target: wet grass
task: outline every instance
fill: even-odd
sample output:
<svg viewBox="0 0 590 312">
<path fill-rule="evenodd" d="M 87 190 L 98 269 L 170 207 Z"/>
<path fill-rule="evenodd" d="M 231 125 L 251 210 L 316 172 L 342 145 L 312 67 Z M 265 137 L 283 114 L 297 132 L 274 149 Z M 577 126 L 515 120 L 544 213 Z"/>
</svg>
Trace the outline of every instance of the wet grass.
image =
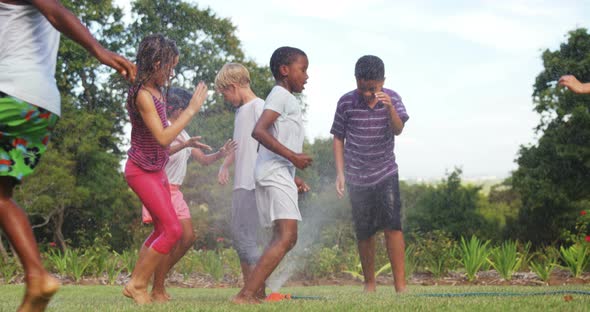
<svg viewBox="0 0 590 312">
<path fill-rule="evenodd" d="M 548 286 L 544 287 L 514 286 L 410 286 L 407 294 L 396 295 L 390 287 L 381 286 L 375 294 L 367 295 L 361 292 L 361 288 L 357 286 L 325 286 L 284 288 L 281 292 L 299 296 L 321 296 L 322 300 L 307 300 L 301 299 L 251 306 L 238 306 L 229 302 L 230 298 L 237 293 L 239 289 L 225 288 L 208 289 L 196 288 L 169 288 L 174 300 L 166 304 L 156 304 L 145 306 L 138 306 L 121 294 L 122 286 L 77 286 L 69 285 L 63 287 L 52 301 L 47 311 L 233 311 L 407 311 L 562 311 L 587 311 L 590 306 L 590 295 L 576 294 L 562 294 L 514 296 L 520 294 L 577 290 L 590 293 L 590 285 Z M 19 303 L 24 289 L 22 285 L 0 285 L 0 311 L 14 311 Z M 462 294 L 475 292 L 483 294 L 478 296 L 436 297 L 422 297 L 428 294 Z M 503 296 L 511 293 L 513 296 Z"/>
</svg>

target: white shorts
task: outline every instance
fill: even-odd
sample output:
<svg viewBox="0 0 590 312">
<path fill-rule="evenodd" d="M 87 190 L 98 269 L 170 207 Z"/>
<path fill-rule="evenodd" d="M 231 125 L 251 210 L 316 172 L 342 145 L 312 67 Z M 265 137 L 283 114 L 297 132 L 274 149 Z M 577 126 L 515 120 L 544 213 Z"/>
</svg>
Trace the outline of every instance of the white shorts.
<svg viewBox="0 0 590 312">
<path fill-rule="evenodd" d="M 256 203 L 258 210 L 261 227 L 271 227 L 274 221 L 280 219 L 302 220 L 298 205 L 298 192 L 293 178 L 287 167 L 277 169 L 273 174 L 256 181 Z"/>
</svg>

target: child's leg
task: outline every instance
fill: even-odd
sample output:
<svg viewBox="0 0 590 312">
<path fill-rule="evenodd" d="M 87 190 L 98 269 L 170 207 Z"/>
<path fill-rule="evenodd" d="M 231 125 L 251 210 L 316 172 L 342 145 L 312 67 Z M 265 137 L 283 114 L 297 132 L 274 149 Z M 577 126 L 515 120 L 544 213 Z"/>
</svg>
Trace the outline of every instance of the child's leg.
<svg viewBox="0 0 590 312">
<path fill-rule="evenodd" d="M 182 233 L 182 229 L 179 222 L 171 202 L 167 179 L 163 171 L 151 173 L 143 172 L 129 161 L 126 167 L 126 178 L 129 185 L 138 196 L 149 211 L 153 219 L 155 230 L 146 241 L 144 245 L 149 248 L 143 253 L 145 256 L 139 258 L 133 271 L 131 279 L 125 287 L 124 292 L 126 296 L 131 297 L 139 304 L 152 302 L 147 292 L 148 283 L 155 270 L 165 255 L 169 253 L 179 240 Z"/>
<path fill-rule="evenodd" d="M 396 174 L 382 183 L 382 187 L 378 193 L 382 195 L 381 199 L 382 217 L 384 221 L 386 245 L 389 258 L 394 278 L 394 285 L 397 292 L 403 292 L 406 290 L 405 271 L 405 246 L 401 221 L 401 211 L 402 207 L 399 190 L 399 184 L 398 175 Z"/>
<path fill-rule="evenodd" d="M 255 297 L 260 288 L 263 287 L 266 280 L 276 268 L 288 251 L 292 249 L 295 245 L 297 240 L 297 220 L 286 219 L 274 220 L 274 226 L 273 237 L 269 245 L 261 256 L 259 260 L 242 289 L 234 299 L 234 303 L 256 303 Z"/>
<path fill-rule="evenodd" d="M 43 267 L 38 248 L 27 217 L 25 213 L 12 199 L 13 190 L 15 183 L 14 178 L 1 176 L 0 179 L 0 226 L 5 233 L 17 253 L 25 271 L 26 291 L 25 296 L 21 305 L 18 311 L 44 311 L 50 299 L 59 288 L 60 284 L 58 280 L 49 275 Z"/>
<path fill-rule="evenodd" d="M 240 261 L 240 265 L 242 270 L 244 284 L 247 281 L 257 262 L 260 257 L 260 251 L 257 242 L 258 231 L 260 227 L 259 222 L 259 218 L 256 203 L 255 190 L 235 189 L 232 193 L 232 209 L 231 230 L 233 238 L 233 246 L 237 253 Z M 257 297 L 262 299 L 265 298 L 265 284 L 257 293 Z"/>
<path fill-rule="evenodd" d="M 385 230 L 386 246 L 390 262 L 392 269 L 394 280 L 394 285 L 397 292 L 405 292 L 406 288 L 405 273 L 405 246 L 404 239 L 402 231 L 392 230 Z"/>
<path fill-rule="evenodd" d="M 375 271 L 375 234 L 378 229 L 375 220 L 378 219 L 377 212 L 377 199 L 379 195 L 375 190 L 375 186 L 362 186 L 348 185 L 349 197 L 351 204 L 352 214 L 360 259 L 364 277 L 364 291 L 369 292 L 376 292 Z"/>
<path fill-rule="evenodd" d="M 193 245 L 196 239 L 193 229 L 193 225 L 191 219 L 179 219 L 182 226 L 183 232 L 181 239 L 169 255 L 165 257 L 157 268 L 154 274 L 154 281 L 151 295 L 154 300 L 162 302 L 163 301 L 168 301 L 170 298 L 165 289 L 165 280 L 168 273 L 172 268 L 186 253 Z"/>
<path fill-rule="evenodd" d="M 362 268 L 364 277 L 364 290 L 368 292 L 372 292 L 376 291 L 375 270 L 375 266 L 374 262 L 375 258 L 375 235 L 373 235 L 367 239 L 357 241 L 358 249 Z"/>
</svg>

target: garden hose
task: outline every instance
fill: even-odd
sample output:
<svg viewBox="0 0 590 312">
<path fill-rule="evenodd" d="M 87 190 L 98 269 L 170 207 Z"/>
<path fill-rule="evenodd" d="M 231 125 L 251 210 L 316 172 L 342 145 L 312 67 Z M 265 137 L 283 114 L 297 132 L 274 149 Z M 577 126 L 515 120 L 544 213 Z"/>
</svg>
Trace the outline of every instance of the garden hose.
<svg viewBox="0 0 590 312">
<path fill-rule="evenodd" d="M 525 296 L 531 296 L 554 295 L 570 295 L 574 294 L 581 295 L 590 295 L 590 291 L 574 290 L 557 290 L 555 291 L 529 292 L 478 292 L 456 293 L 443 293 L 421 294 L 416 294 L 413 296 L 426 297 L 462 297 L 495 296 L 502 297 Z"/>
</svg>

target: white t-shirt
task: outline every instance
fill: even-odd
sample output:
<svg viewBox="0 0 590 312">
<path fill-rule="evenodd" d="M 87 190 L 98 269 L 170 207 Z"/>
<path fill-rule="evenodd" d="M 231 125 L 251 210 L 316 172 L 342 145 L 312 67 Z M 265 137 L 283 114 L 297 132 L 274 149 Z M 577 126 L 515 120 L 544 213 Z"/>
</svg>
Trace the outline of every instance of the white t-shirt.
<svg viewBox="0 0 590 312">
<path fill-rule="evenodd" d="M 264 106 L 264 110 L 272 110 L 280 114 L 274 123 L 271 129 L 271 134 L 282 144 L 289 149 L 296 153 L 301 153 L 304 140 L 304 132 L 300 101 L 286 89 L 280 86 L 275 86 L 267 97 Z M 293 178 L 295 175 L 295 166 L 288 160 L 281 156 L 270 151 L 261 144 L 256 162 L 255 173 L 255 178 L 257 182 L 266 179 L 272 179 L 272 175 L 275 170 L 286 166 Z"/>
<path fill-rule="evenodd" d="M 238 108 L 235 115 L 233 139 L 237 144 L 237 149 L 235 153 L 234 189 L 238 189 L 255 190 L 254 169 L 258 152 L 258 143 L 251 135 L 255 125 L 263 111 L 264 102 L 261 98 L 256 98 Z"/>
<path fill-rule="evenodd" d="M 38 10 L 33 5 L 13 5 L 0 3 L 0 91 L 24 101 L 47 110 L 57 115 L 61 115 L 61 107 L 60 96 L 55 79 L 55 72 L 60 34 Z"/>
<path fill-rule="evenodd" d="M 174 154 L 170 155 L 168 163 L 166 164 L 165 171 L 168 178 L 170 184 L 182 185 L 184 179 L 186 175 L 187 169 L 187 162 L 191 155 L 192 148 L 188 147 L 179 151 Z M 170 145 L 173 146 L 181 143 L 191 138 L 186 131 L 182 129 L 182 131 L 177 137 Z"/>
</svg>

